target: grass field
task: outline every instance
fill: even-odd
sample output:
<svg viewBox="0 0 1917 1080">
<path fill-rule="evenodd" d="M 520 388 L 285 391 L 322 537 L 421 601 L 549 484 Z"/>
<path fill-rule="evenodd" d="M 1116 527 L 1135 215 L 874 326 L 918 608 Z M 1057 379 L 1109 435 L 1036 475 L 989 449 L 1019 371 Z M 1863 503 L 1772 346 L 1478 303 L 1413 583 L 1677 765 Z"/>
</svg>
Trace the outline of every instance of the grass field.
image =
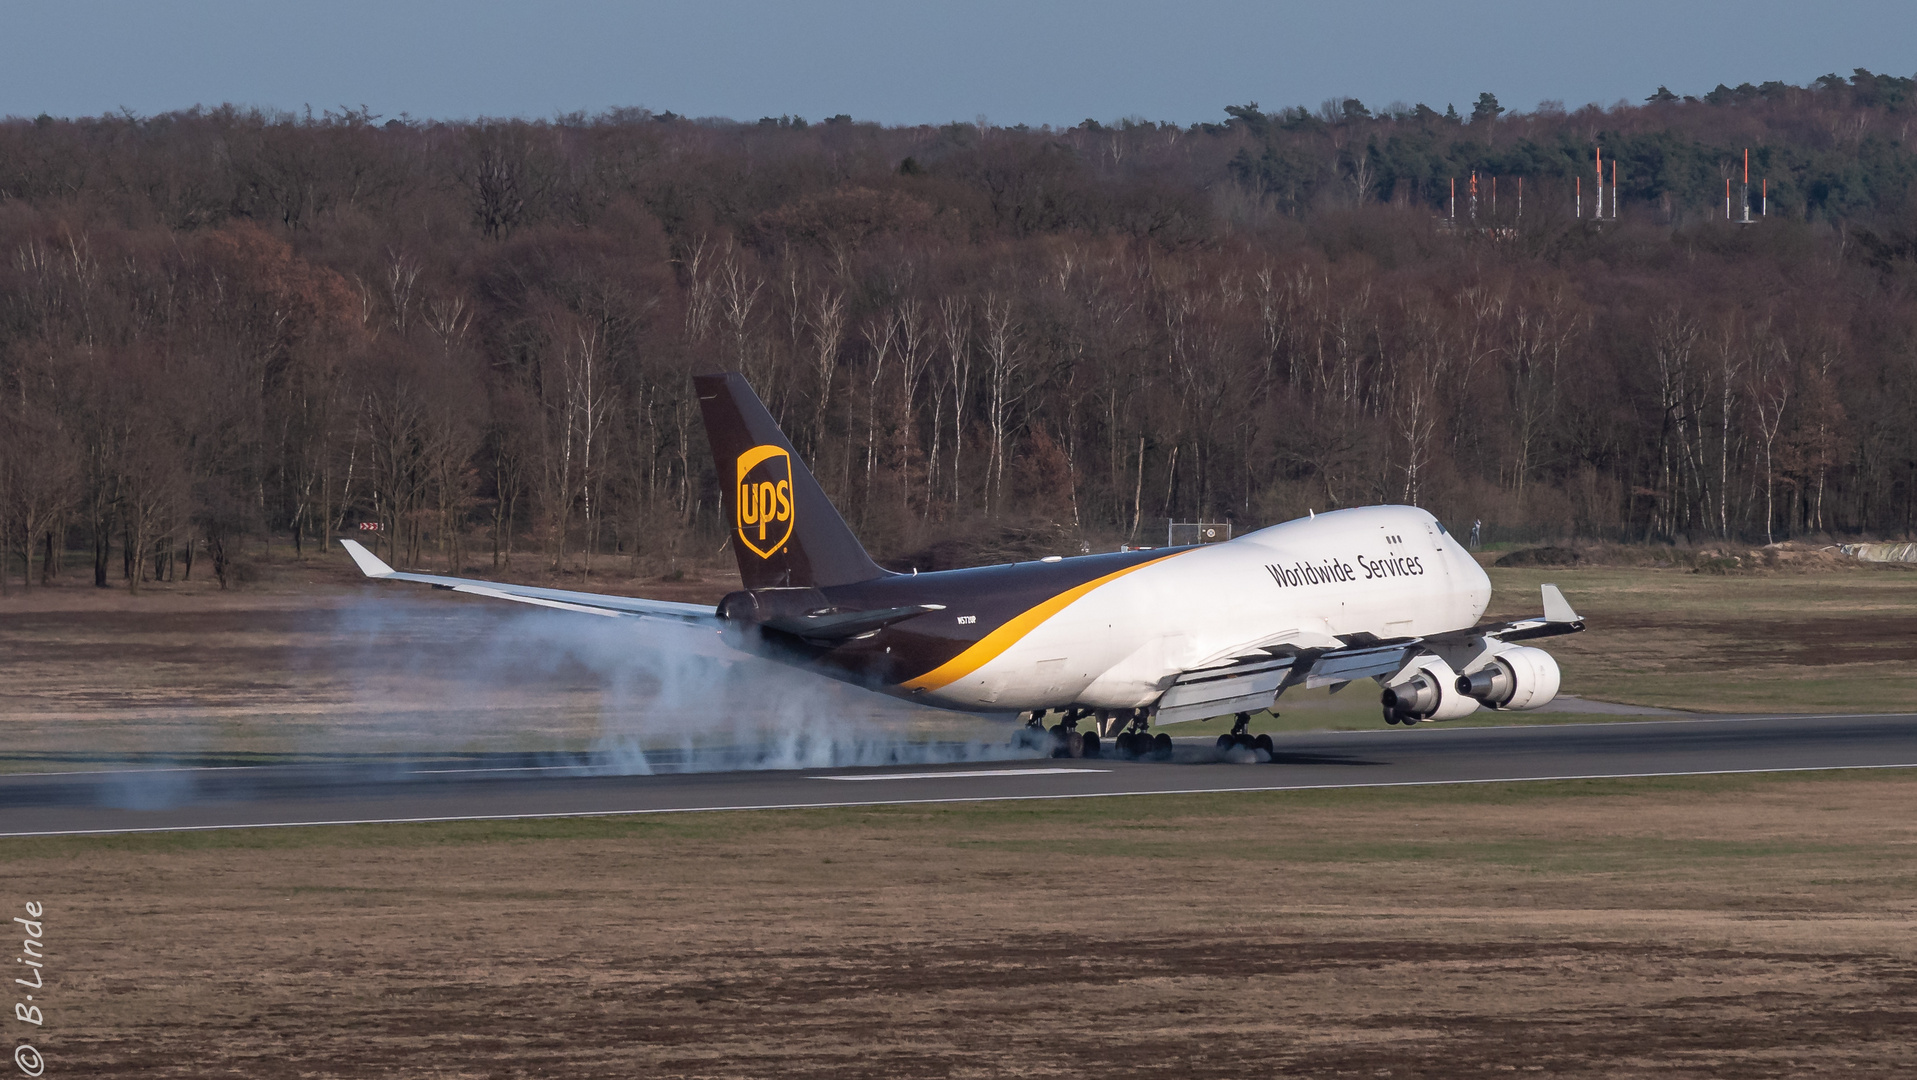
<svg viewBox="0 0 1917 1080">
<path fill-rule="evenodd" d="M 1538 583 L 1558 582 L 1591 629 L 1547 644 L 1564 666 L 1566 692 L 1601 700 L 1717 712 L 1907 711 L 1913 707 L 1912 663 L 1917 660 L 1917 568 L 1869 566 L 1835 571 L 1749 575 L 1707 575 L 1667 569 L 1623 568 L 1491 571 L 1495 591 L 1491 614 L 1505 617 L 1536 611 Z"/>
<path fill-rule="evenodd" d="M 1909 816 L 1917 775 L 1812 775 L 1179 797 L 485 824 L 275 830 L 0 843 L 10 902 L 43 901 L 51 947 L 46 1029 L 34 1039 L 62 1077 L 473 1077 L 1472 1076 L 1529 1071 L 1558 1076 L 1904 1075 L 1917 1066 L 1917 826 Z"/>
</svg>

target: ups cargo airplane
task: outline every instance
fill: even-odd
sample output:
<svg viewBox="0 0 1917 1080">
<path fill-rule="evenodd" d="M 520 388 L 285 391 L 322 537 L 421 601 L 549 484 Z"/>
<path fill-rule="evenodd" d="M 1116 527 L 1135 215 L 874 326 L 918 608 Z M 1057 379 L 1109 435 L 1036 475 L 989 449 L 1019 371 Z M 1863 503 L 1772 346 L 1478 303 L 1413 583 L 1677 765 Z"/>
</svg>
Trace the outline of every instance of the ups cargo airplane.
<svg viewBox="0 0 1917 1080">
<path fill-rule="evenodd" d="M 741 374 L 694 378 L 744 586 L 713 607 L 395 571 L 354 541 L 343 542 L 367 577 L 423 583 L 464 593 L 598 615 L 673 620 L 710 627 L 734 647 L 919 702 L 960 710 L 1022 714 L 1036 728 L 1052 713 L 1055 753 L 1098 755 L 1102 736 L 1127 756 L 1169 752 L 1169 738 L 1149 726 L 1235 714 L 1235 727 L 1219 743 L 1270 749 L 1269 738 L 1247 735 L 1248 718 L 1294 686 L 1334 688 L 1368 677 L 1380 684 L 1385 722 L 1405 725 L 1463 717 L 1479 709 L 1537 709 L 1554 699 L 1560 672 L 1550 653 L 1520 642 L 1582 630 L 1584 624 L 1553 585 L 1544 585 L 1540 617 L 1478 625 L 1492 592 L 1487 575 L 1432 515 L 1412 506 L 1377 506 L 1334 511 L 1260 529 L 1221 543 L 1071 557 L 929 573 L 889 573 L 871 560 Z M 1078 733 L 1083 720 L 1095 720 L 1096 732 Z"/>
</svg>

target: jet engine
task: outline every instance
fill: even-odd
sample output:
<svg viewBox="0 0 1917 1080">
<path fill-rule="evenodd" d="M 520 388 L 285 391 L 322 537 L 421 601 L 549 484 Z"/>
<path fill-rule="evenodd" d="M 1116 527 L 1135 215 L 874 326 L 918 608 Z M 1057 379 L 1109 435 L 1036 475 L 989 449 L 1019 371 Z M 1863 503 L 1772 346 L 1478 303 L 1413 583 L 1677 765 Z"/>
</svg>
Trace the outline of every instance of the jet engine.
<svg viewBox="0 0 1917 1080">
<path fill-rule="evenodd" d="M 1457 690 L 1458 676 L 1444 660 L 1435 656 L 1420 657 L 1418 669 L 1405 680 L 1386 686 L 1380 698 L 1388 722 L 1408 724 L 1429 720 L 1447 720 L 1460 718 L 1473 712 L 1479 707 L 1479 701 Z"/>
<path fill-rule="evenodd" d="M 1457 692 L 1493 709 L 1524 710 L 1540 708 L 1554 699 L 1560 686 L 1560 670 L 1553 657 L 1542 649 L 1522 646 L 1508 649 L 1498 654 L 1484 667 L 1475 672 L 1457 677 L 1454 685 Z"/>
</svg>

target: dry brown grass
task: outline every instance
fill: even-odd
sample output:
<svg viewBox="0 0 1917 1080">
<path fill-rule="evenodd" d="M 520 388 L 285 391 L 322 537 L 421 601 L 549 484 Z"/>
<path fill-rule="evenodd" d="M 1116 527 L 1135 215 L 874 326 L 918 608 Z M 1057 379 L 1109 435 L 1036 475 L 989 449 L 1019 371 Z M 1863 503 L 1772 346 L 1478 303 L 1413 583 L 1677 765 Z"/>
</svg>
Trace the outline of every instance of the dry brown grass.
<svg viewBox="0 0 1917 1080">
<path fill-rule="evenodd" d="M 1475 1075 L 1531 1069 L 1562 1076 L 1898 1075 L 1915 1066 L 1917 829 L 1907 815 L 1917 775 L 1603 782 L 1386 792 L 1308 793 L 712 815 L 667 819 L 328 829 L 0 844 L 12 902 L 45 901 L 55 979 L 42 1044 L 59 1075 L 108 1077 L 1039 1076 Z"/>
<path fill-rule="evenodd" d="M 1493 570 L 1493 615 L 1504 617 L 1537 612 L 1539 582 L 1557 582 L 1590 626 L 1586 633 L 1541 643 L 1560 658 L 1567 692 L 1600 700 L 1716 712 L 1901 712 L 1913 708 L 1911 665 L 1917 658 L 1917 572 L 1910 568 L 1862 565 L 1849 568 L 1734 575 L 1701 574 L 1674 568 L 1600 568 Z"/>
</svg>

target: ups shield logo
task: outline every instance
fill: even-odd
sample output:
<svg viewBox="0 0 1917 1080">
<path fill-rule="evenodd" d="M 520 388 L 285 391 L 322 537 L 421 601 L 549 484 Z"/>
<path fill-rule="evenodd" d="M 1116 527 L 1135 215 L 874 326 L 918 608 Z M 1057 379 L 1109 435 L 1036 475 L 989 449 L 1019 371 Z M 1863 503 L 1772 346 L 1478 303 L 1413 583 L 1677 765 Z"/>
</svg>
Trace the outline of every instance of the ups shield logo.
<svg viewBox="0 0 1917 1080">
<path fill-rule="evenodd" d="M 762 559 L 768 559 L 781 550 L 790 539 L 794 526 L 793 486 L 790 453 L 777 446 L 760 444 L 737 458 L 737 485 L 735 491 L 735 513 L 737 534 L 741 542 Z"/>
</svg>

